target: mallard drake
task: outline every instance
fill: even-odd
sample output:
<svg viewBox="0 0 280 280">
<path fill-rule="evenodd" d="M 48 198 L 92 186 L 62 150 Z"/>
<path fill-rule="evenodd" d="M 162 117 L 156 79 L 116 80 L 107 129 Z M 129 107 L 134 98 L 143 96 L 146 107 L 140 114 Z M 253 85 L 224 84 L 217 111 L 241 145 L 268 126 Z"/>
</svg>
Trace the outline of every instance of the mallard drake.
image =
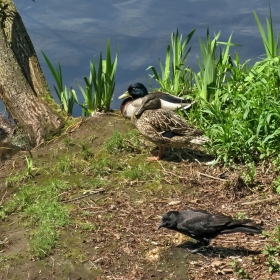
<svg viewBox="0 0 280 280">
<path fill-rule="evenodd" d="M 173 111 L 161 108 L 161 100 L 157 96 L 148 94 L 142 100 L 142 104 L 140 108 L 134 107 L 134 111 L 129 113 L 132 115 L 131 120 L 141 134 L 148 140 L 154 143 L 160 148 L 157 156 L 146 159 L 149 161 L 161 160 L 165 147 L 182 147 L 186 146 L 190 143 L 201 144 L 209 140 L 202 136 L 203 132 L 187 124 L 185 120 Z M 121 110 L 122 112 L 126 107 L 126 103 L 132 101 L 127 99 L 122 103 Z"/>
<path fill-rule="evenodd" d="M 194 102 L 190 100 L 181 98 L 164 92 L 148 92 L 147 88 L 141 83 L 137 83 L 130 85 L 125 93 L 120 96 L 119 95 L 119 99 L 130 97 L 132 102 L 126 105 L 132 107 L 126 111 L 130 112 L 134 110 L 133 109 L 141 106 L 142 102 L 142 98 L 148 95 L 150 95 L 157 96 L 160 100 L 161 101 L 160 108 L 165 109 L 174 110 L 177 108 L 187 109 L 191 107 Z M 125 117 L 130 117 L 132 116 L 126 114 Z"/>
</svg>

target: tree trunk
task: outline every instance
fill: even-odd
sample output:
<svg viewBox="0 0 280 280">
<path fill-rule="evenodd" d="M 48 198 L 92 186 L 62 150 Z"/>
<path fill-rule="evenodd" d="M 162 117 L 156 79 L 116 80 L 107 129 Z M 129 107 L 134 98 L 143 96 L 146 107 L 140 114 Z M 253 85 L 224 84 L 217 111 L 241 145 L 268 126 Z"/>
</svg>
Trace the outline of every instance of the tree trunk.
<svg viewBox="0 0 280 280">
<path fill-rule="evenodd" d="M 0 97 L 5 105 L 7 110 L 17 126 L 20 126 L 25 133 L 31 146 L 37 145 L 43 142 L 46 137 L 58 132 L 63 125 L 63 114 L 60 110 L 58 105 L 53 101 L 45 79 L 39 64 L 38 59 L 31 41 L 28 35 L 20 16 L 11 0 L 3 0 L 0 4 L 1 9 L 0 14 L 1 25 L 0 28 Z M 0 129 L 5 132 L 8 131 L 7 127 L 1 127 L 1 120 L 0 123 Z"/>
</svg>

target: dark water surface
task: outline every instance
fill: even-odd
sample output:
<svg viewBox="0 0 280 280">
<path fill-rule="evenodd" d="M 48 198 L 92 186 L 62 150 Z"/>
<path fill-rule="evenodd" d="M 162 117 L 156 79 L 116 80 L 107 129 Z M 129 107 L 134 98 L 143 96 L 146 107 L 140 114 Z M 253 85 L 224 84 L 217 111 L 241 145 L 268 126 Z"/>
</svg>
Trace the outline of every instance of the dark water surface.
<svg viewBox="0 0 280 280">
<path fill-rule="evenodd" d="M 239 53 L 242 62 L 250 58 L 256 58 L 265 53 L 253 13 L 255 9 L 264 25 L 265 18 L 269 16 L 268 2 L 263 0 L 248 0 L 244 1 L 220 0 L 132 0 L 128 1 L 108 0 L 34 0 L 14 0 L 15 4 L 22 18 L 33 43 L 51 91 L 54 92 L 53 87 L 54 81 L 41 54 L 42 49 L 54 65 L 61 63 L 64 77 L 64 84 L 68 87 L 75 86 L 76 80 L 83 84 L 83 77 L 89 74 L 89 62 L 95 55 L 99 56 L 100 50 L 105 55 L 107 41 L 110 37 L 113 56 L 118 51 L 119 56 L 116 80 L 115 98 L 112 104 L 112 108 L 117 109 L 120 103 L 117 96 L 124 92 L 131 83 L 137 81 L 147 83 L 146 77 L 148 73 L 145 69 L 151 65 L 158 66 L 158 56 L 164 61 L 166 48 L 170 41 L 170 34 L 177 29 L 186 36 L 193 29 L 198 28 L 190 43 L 193 47 L 188 62 L 193 68 L 197 69 L 196 57 L 199 53 L 198 36 L 205 37 L 207 27 L 209 26 L 211 37 L 221 30 L 220 41 L 227 41 L 229 36 L 233 32 L 232 42 L 243 45 L 234 49 Z M 271 5 L 275 30 L 280 31 L 280 0 L 271 0 Z M 77 107 L 73 115 L 77 116 L 81 114 L 81 109 Z"/>
</svg>

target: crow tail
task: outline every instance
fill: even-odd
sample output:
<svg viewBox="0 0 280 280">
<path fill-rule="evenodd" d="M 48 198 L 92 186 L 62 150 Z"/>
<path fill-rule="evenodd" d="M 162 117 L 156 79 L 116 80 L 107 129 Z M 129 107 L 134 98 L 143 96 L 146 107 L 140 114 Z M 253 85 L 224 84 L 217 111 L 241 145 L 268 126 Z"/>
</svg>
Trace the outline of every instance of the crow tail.
<svg viewBox="0 0 280 280">
<path fill-rule="evenodd" d="M 233 233 L 238 232 L 254 234 L 261 234 L 263 229 L 259 226 L 253 226 L 243 225 L 239 225 L 241 226 L 230 227 L 221 231 L 221 234 Z"/>
</svg>

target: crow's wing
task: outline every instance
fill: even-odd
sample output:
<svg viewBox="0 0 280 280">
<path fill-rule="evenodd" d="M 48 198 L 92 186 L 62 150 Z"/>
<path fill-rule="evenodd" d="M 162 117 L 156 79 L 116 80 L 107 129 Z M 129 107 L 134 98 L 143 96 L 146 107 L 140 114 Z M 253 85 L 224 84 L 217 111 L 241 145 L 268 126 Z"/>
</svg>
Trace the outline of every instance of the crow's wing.
<svg viewBox="0 0 280 280">
<path fill-rule="evenodd" d="M 214 233 L 226 227 L 232 220 L 232 218 L 224 215 L 222 214 L 212 214 L 206 211 L 200 210 L 188 210 L 180 212 L 180 219 L 179 223 L 177 225 L 178 229 L 184 231 L 188 232 L 191 234 L 197 235 L 201 235 L 209 233 Z"/>
</svg>

